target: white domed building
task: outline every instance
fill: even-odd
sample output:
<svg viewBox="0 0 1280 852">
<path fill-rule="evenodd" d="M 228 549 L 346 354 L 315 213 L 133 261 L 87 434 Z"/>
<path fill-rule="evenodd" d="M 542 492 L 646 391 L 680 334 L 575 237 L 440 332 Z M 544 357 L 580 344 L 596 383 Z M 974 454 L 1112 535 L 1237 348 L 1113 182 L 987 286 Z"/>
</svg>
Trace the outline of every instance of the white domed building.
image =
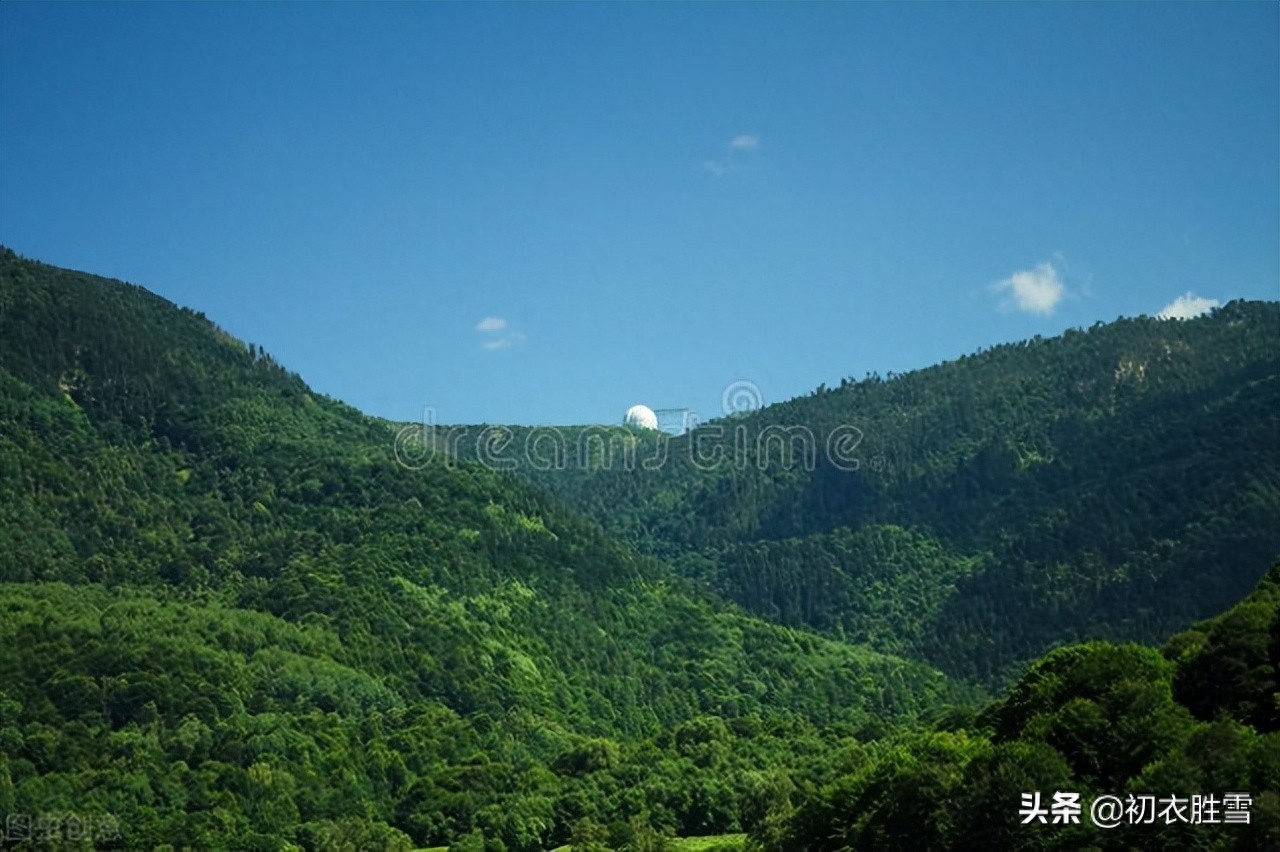
<svg viewBox="0 0 1280 852">
<path fill-rule="evenodd" d="M 623 420 L 623 425 L 627 427 L 650 430 L 658 430 L 658 417 L 652 409 L 644 405 L 634 405 L 627 410 Z"/>
</svg>

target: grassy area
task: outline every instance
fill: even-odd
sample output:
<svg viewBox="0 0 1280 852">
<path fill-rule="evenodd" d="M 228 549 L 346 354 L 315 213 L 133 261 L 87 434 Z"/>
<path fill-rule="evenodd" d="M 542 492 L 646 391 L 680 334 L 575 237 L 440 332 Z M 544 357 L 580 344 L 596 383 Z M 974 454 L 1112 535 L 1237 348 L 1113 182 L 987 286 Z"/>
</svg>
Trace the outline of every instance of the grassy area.
<svg viewBox="0 0 1280 852">
<path fill-rule="evenodd" d="M 739 852 L 743 849 L 746 836 L 745 834 L 728 834 L 724 835 L 673 839 L 670 849 L 674 852 Z"/>
<path fill-rule="evenodd" d="M 713 836 L 678 838 L 671 839 L 667 848 L 673 852 L 741 852 L 747 835 L 739 833 Z M 571 852 L 572 848 L 567 845 L 551 850 L 551 852 Z M 422 852 L 437 852 L 437 850 L 422 850 Z"/>
</svg>

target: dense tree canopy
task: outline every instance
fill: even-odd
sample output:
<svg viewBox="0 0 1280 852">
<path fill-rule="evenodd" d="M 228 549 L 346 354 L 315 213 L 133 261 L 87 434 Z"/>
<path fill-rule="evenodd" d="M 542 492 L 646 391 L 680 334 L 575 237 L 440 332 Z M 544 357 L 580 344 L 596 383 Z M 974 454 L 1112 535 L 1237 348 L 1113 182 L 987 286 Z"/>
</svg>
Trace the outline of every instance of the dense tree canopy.
<svg viewBox="0 0 1280 852">
<path fill-rule="evenodd" d="M 1053 645 L 1090 638 L 1153 642 L 1236 603 L 1280 550 L 1280 303 L 1235 302 L 1189 322 L 1140 317 L 994 348 L 928 369 L 883 379 L 873 376 L 707 425 L 679 439 L 627 430 L 511 430 L 504 450 L 489 456 L 477 450 L 478 427 L 447 444 L 466 458 L 497 459 L 620 536 L 759 615 L 924 659 L 953 674 L 997 684 Z M 528 453 L 559 443 L 559 455 Z"/>
<path fill-rule="evenodd" d="M 163 843 L 275 848 L 289 842 L 309 847 L 464 843 L 478 831 L 490 846 L 542 850 L 598 826 L 607 838 L 739 830 L 750 813 L 754 774 L 763 766 L 802 770 L 842 738 L 873 735 L 956 690 L 929 666 L 773 625 L 722 605 L 653 559 L 640 556 L 527 484 L 478 464 L 404 464 L 396 458 L 395 430 L 310 390 L 261 352 L 139 288 L 36 264 L 7 253 L 0 260 L 0 642 L 0 785 L 7 807 L 21 813 L 114 813 L 129 844 Z"/>
<path fill-rule="evenodd" d="M 849 423 L 861 429 L 859 464 L 763 465 L 750 439 L 732 469 L 692 463 L 683 440 L 595 426 L 544 435 L 510 428 L 476 443 L 378 421 L 317 394 L 261 350 L 137 287 L 38 264 L 0 251 L 0 814 L 112 819 L 121 846 L 259 849 L 664 849 L 672 838 L 740 833 L 761 849 L 1077 848 L 1083 845 L 1262 848 L 1276 839 L 1280 577 L 1275 570 L 1239 605 L 1170 639 L 1162 650 L 1097 641 L 1040 652 L 1074 638 L 1159 639 L 1241 599 L 1276 550 L 1276 306 L 1232 304 L 1209 319 L 1177 324 L 1138 320 L 991 352 L 885 382 L 870 378 L 727 423 L 750 437 L 800 421 L 819 433 Z M 1100 793 L 1249 790 L 1255 794 L 1253 824 L 1227 832 L 1178 824 L 1145 834 L 1019 825 L 1017 798 L 1031 788 Z M 507 471 L 493 463 L 505 440 L 560 460 Z M 1000 701 L 967 680 L 1010 676 L 1015 681 Z M 636 455 L 633 466 L 609 464 L 610 452 Z M 785 440 L 762 451 L 786 457 Z"/>
<path fill-rule="evenodd" d="M 1280 633 L 1280 567 L 1277 563 L 1252 596 L 1229 611 L 1169 640 L 1162 654 L 1151 648 L 1095 642 L 1060 648 L 1033 663 L 1005 697 L 955 726 L 936 723 L 934 731 L 906 733 L 876 745 L 871 755 L 824 786 L 778 820 L 758 823 L 752 837 L 769 850 L 912 849 L 1275 849 L 1280 843 L 1280 738 L 1274 716 L 1258 717 L 1258 707 L 1280 708 L 1280 665 L 1265 653 L 1270 638 Z M 1077 792 L 1086 804 L 1098 795 L 1182 797 L 1184 815 L 1105 831 L 1090 823 L 1086 808 L 1079 824 L 1024 823 L 1018 807 L 1023 793 Z M 1249 824 L 1192 823 L 1191 797 L 1246 791 L 1252 798 Z M 1220 666 L 1229 685 L 1201 677 L 1206 665 Z"/>
</svg>

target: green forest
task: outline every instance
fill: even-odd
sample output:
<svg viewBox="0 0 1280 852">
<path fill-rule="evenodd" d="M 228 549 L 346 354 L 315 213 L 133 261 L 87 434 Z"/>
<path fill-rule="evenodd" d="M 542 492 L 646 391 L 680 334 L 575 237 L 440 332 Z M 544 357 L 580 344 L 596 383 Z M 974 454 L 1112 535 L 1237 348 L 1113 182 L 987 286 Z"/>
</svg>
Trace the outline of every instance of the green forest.
<svg viewBox="0 0 1280 852">
<path fill-rule="evenodd" d="M 502 451 L 542 440 L 516 425 L 477 440 L 370 417 L 314 391 L 264 350 L 137 286 L 42 264 L 0 252 L 0 812 L 5 848 L 313 850 L 573 850 L 1280 849 L 1280 304 L 1235 302 L 1195 321 L 1128 320 L 988 350 L 906 376 L 871 376 L 674 437 L 619 428 L 579 427 L 548 436 L 547 451 L 498 465 Z M 1221 797 L 1249 793 L 1248 823 L 1180 819 L 1101 830 L 1088 820 L 1095 796 Z M 1024 793 L 1077 792 L 1086 804 L 1080 823 L 1023 823 Z M 715 436 L 729 450 L 709 463 L 696 442 Z M 793 428 L 822 437 L 810 465 Z M 614 450 L 661 464 L 617 463 Z"/>
<path fill-rule="evenodd" d="M 714 421 L 680 438 L 623 429 L 558 430 L 558 445 L 545 430 L 511 429 L 507 450 L 495 453 L 479 427 L 435 437 L 440 451 L 502 467 L 547 490 L 639 551 L 661 558 L 683 575 L 771 621 L 926 660 L 951 675 L 999 688 L 1024 665 L 1058 644 L 1093 639 L 1158 643 L 1190 622 L 1223 611 L 1251 591 L 1280 545 L 1280 303 L 1234 302 L 1195 322 L 1142 317 L 997 347 L 911 374 L 853 380 L 747 414 Z"/>
</svg>

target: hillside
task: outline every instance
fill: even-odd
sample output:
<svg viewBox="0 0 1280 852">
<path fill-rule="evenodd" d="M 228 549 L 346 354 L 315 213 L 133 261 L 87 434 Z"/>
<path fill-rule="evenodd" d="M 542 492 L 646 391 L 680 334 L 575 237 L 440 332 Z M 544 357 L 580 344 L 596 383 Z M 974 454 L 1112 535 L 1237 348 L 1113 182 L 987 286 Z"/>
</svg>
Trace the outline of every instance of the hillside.
<svg viewBox="0 0 1280 852">
<path fill-rule="evenodd" d="M 317 394 L 260 350 L 140 288 L 3 254 L 0 263 L 0 814 L 82 814 L 112 846 L 235 849 L 664 849 L 670 838 L 745 833 L 753 849 L 1273 848 L 1280 839 L 1277 703 L 1280 698 L 1280 566 L 1257 582 L 1276 542 L 1277 305 L 1236 303 L 1195 322 L 1129 321 L 984 353 L 907 376 L 859 382 L 717 424 L 744 449 L 715 463 L 688 451 L 711 432 L 675 439 L 615 428 L 455 431 L 389 425 Z M 1024 827 L 1016 803 L 1028 789 L 1167 796 L 1250 791 L 1249 826 L 1165 825 L 1100 833 L 1091 825 Z M 798 426 L 862 438 L 806 466 L 784 464 L 787 442 L 759 439 Z M 965 676 L 1015 679 L 997 702 L 944 676 L 929 660 Z"/>
<path fill-rule="evenodd" d="M 512 427 L 499 435 L 434 428 L 438 450 L 509 467 L 640 549 L 662 558 L 748 610 L 782 624 L 810 626 L 847 640 L 924 659 L 954 674 L 996 682 L 1053 645 L 1091 638 L 1154 642 L 1239 600 L 1280 547 L 1280 303 L 1236 302 L 1188 322 L 1131 318 L 987 350 L 931 368 L 884 379 L 875 376 L 707 425 L 679 439 L 616 429 L 529 430 Z"/>
<path fill-rule="evenodd" d="M 263 352 L 141 288 L 31 261 L 0 254 L 0 719 L 0 813 L 112 815 L 128 847 L 167 843 L 205 848 L 397 848 L 441 844 L 531 850 L 594 837 L 619 847 L 669 835 L 739 831 L 752 827 L 772 772 L 804 772 L 851 738 L 872 739 L 956 693 L 945 677 L 925 664 L 775 625 L 725 605 L 511 475 L 442 458 L 408 466 L 397 461 L 394 430 L 316 393 Z"/>
<path fill-rule="evenodd" d="M 1280 719 L 1280 572 L 1278 563 L 1243 603 L 1172 638 L 1162 650 L 1097 641 L 1058 649 L 1035 662 L 1002 699 L 973 714 L 949 713 L 933 729 L 874 744 L 812 794 L 778 803 L 753 836 L 768 852 L 823 852 L 848 849 L 1103 850 L 1159 849 L 1268 850 L 1280 848 Z M 1030 791 L 1040 791 L 1047 811 L 1057 791 L 1079 794 L 1080 822 L 1024 819 L 1019 805 Z M 1091 816 L 1091 803 L 1105 794 L 1125 801 L 1151 796 L 1148 814 L 1138 809 L 1103 831 Z M 1226 793 L 1244 793 L 1248 815 L 1227 815 Z"/>
</svg>

